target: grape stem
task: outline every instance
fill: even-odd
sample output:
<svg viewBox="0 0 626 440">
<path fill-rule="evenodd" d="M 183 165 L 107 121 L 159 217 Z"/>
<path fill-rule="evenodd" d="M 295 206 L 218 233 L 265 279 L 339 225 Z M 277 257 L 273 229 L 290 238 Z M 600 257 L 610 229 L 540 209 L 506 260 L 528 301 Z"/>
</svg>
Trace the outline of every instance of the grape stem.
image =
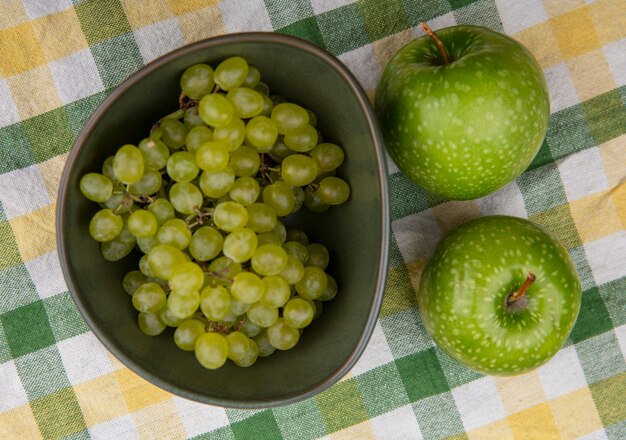
<svg viewBox="0 0 626 440">
<path fill-rule="evenodd" d="M 524 295 L 528 289 L 536 280 L 536 275 L 530 271 L 525 281 L 519 289 L 515 292 L 509 295 L 507 299 L 507 304 L 510 304 L 516 301 Z"/>
<path fill-rule="evenodd" d="M 217 278 L 221 280 L 225 281 L 231 284 L 234 282 L 228 278 L 223 276 L 216 272 L 204 272 L 205 275 L 212 277 Z"/>
<path fill-rule="evenodd" d="M 445 65 L 449 65 L 451 62 L 449 55 L 443 43 L 432 29 L 424 22 L 420 22 L 419 25 L 429 37 L 433 40 L 440 52 L 442 56 L 443 61 Z"/>
</svg>

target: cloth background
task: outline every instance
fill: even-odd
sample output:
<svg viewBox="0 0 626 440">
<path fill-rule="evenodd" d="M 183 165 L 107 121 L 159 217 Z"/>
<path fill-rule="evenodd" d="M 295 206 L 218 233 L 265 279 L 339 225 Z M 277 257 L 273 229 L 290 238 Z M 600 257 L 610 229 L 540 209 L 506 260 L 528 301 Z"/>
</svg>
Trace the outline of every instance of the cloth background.
<svg viewBox="0 0 626 440">
<path fill-rule="evenodd" d="M 1 0 L 0 5 L 0 439 L 70 438 L 75 439 L 174 439 L 195 437 L 213 439 L 482 439 L 626 438 L 626 84 L 626 3 L 622 0 L 195 0 Z M 389 178 L 392 201 L 392 238 L 388 283 L 379 320 L 366 352 L 347 377 L 327 391 L 298 404 L 262 411 L 230 410 L 198 404 L 171 395 L 147 383 L 115 360 L 90 332 L 76 310 L 62 277 L 55 246 L 54 213 L 59 177 L 74 138 L 95 108 L 119 83 L 149 61 L 179 46 L 219 34 L 249 30 L 277 31 L 307 38 L 338 56 L 355 73 L 370 96 L 385 63 L 399 46 L 422 34 L 416 24 L 425 19 L 434 30 L 457 23 L 482 24 L 516 37 L 534 53 L 546 74 L 551 93 L 552 113 L 547 137 L 536 159 L 521 177 L 498 192 L 478 200 L 459 203 L 436 199 L 410 183 L 390 161 Z M 415 292 L 424 263 L 443 233 L 468 218 L 497 213 L 526 217 L 550 229 L 567 247 L 577 267 L 584 290 L 581 314 L 566 346 L 548 364 L 531 373 L 510 379 L 483 376 L 458 365 L 436 347 L 423 328 L 416 305 Z"/>
</svg>

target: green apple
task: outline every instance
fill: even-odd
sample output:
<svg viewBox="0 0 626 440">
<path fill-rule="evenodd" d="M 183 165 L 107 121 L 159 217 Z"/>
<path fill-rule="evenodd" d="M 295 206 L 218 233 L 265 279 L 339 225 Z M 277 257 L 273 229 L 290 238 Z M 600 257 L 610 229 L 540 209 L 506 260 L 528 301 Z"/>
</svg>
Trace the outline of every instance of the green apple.
<svg viewBox="0 0 626 440">
<path fill-rule="evenodd" d="M 430 36 L 420 37 L 401 48 L 388 63 L 379 82 L 375 102 L 387 149 L 401 171 L 416 183 L 432 193 L 445 198 L 461 200 L 478 198 L 494 191 L 515 179 L 528 167 L 541 145 L 546 133 L 549 116 L 549 93 L 542 70 L 532 54 L 523 45 L 505 35 L 480 26 L 461 25 L 443 29 Z"/>
<path fill-rule="evenodd" d="M 461 225 L 441 240 L 423 272 L 418 293 L 419 307 L 425 327 L 439 346 L 457 361 L 483 373 L 495 375 L 513 375 L 531 370 L 549 360 L 564 344 L 576 321 L 581 303 L 581 287 L 573 264 L 565 248 L 547 232 L 528 220 L 504 216 L 491 216 L 476 219 Z"/>
</svg>

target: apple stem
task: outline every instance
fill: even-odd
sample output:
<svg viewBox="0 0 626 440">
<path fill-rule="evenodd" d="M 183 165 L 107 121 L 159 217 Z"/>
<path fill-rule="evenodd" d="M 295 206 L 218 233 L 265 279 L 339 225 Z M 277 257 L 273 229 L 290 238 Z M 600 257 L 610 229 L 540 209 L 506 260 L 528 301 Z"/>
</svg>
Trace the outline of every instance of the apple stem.
<svg viewBox="0 0 626 440">
<path fill-rule="evenodd" d="M 527 277 L 525 281 L 522 285 L 516 292 L 511 294 L 507 299 L 507 304 L 510 304 L 514 302 L 524 295 L 530 286 L 535 282 L 536 278 L 535 274 L 529 272 Z"/>
<path fill-rule="evenodd" d="M 419 25 L 424 31 L 435 43 L 441 53 L 445 65 L 449 65 L 451 61 L 448 53 L 443 43 L 432 29 L 424 22 L 420 22 Z"/>
</svg>

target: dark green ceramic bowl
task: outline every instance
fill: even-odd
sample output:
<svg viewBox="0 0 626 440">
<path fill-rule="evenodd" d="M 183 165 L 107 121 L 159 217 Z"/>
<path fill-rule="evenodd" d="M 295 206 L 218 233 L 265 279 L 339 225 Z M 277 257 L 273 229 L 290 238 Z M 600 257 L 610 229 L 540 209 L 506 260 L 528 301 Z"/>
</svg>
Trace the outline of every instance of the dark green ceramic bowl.
<svg viewBox="0 0 626 440">
<path fill-rule="evenodd" d="M 62 176 L 57 205 L 57 236 L 59 253 L 64 275 L 76 305 L 95 334 L 109 350 L 127 366 L 154 384 L 183 397 L 215 405 L 244 408 L 270 407 L 294 402 L 311 396 L 331 386 L 350 370 L 364 350 L 374 327 L 381 303 L 385 281 L 389 231 L 389 201 L 381 136 L 367 97 L 352 74 L 336 58 L 308 42 L 284 35 L 264 33 L 245 33 L 217 37 L 181 48 L 151 63 L 126 80 L 105 100 L 88 121 L 73 147 Z M 121 279 L 128 270 L 136 269 L 139 255 L 131 255 L 116 263 L 106 262 L 101 256 L 98 244 L 88 236 L 88 222 L 99 206 L 86 200 L 79 191 L 79 178 L 87 172 L 99 172 L 103 161 L 125 143 L 139 143 L 157 119 L 177 108 L 180 76 L 186 67 L 201 62 L 214 64 L 233 54 L 242 56 L 260 69 L 263 79 L 273 91 L 313 110 L 319 116 L 319 127 L 325 138 L 344 147 L 347 158 L 339 173 L 349 181 L 353 192 L 349 202 L 319 215 L 300 216 L 298 223 L 313 239 L 326 244 L 331 253 L 330 272 L 338 282 L 339 292 L 334 300 L 325 304 L 323 315 L 306 330 L 295 349 L 259 359 L 251 368 L 239 368 L 230 363 L 215 371 L 205 370 L 196 360 L 193 353 L 180 351 L 173 342 L 171 328 L 157 337 L 145 336 L 138 328 L 130 296 L 122 290 Z"/>
</svg>

